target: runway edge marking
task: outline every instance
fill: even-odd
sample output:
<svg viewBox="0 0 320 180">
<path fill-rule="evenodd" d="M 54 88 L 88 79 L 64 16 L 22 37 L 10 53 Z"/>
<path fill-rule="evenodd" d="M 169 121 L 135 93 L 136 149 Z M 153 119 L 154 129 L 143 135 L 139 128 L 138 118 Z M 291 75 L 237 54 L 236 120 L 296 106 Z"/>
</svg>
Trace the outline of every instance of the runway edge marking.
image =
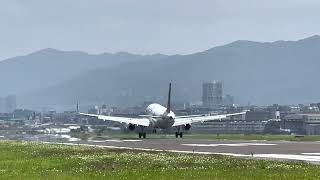
<svg viewBox="0 0 320 180">
<path fill-rule="evenodd" d="M 243 154 L 227 153 L 209 152 L 193 151 L 173 150 L 163 150 L 148 148 L 142 148 L 124 147 L 120 146 L 100 145 L 89 144 L 75 143 L 71 143 L 51 142 L 42 142 L 40 143 L 49 144 L 63 145 L 76 146 L 81 146 L 94 147 L 111 149 L 115 149 L 136 150 L 144 151 L 161 152 L 166 152 L 179 153 L 192 154 L 213 155 L 221 155 L 237 157 L 242 157 L 249 158 L 249 157 L 261 159 L 264 158 L 268 158 L 276 160 L 282 159 L 291 160 L 296 160 L 312 162 L 320 162 L 320 156 L 305 156 L 301 155 L 281 154 L 261 154 L 247 155 Z"/>
</svg>

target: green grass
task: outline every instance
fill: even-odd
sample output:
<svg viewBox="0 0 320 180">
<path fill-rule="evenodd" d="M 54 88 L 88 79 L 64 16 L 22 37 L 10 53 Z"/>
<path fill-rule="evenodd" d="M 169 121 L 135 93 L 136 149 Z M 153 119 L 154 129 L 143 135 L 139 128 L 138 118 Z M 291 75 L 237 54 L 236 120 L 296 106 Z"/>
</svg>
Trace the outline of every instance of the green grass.
<svg viewBox="0 0 320 180">
<path fill-rule="evenodd" d="M 162 152 L 148 152 L 121 150 L 110 150 L 98 148 L 79 146 L 50 145 L 26 142 L 20 142 L 2 141 L 0 144 L 0 179 L 207 179 L 220 180 L 235 179 L 240 180 L 273 179 L 288 179 L 292 180 L 311 179 L 320 179 L 320 166 L 307 164 L 302 162 L 283 162 L 262 160 L 244 159 L 240 159 L 232 157 L 216 155 L 202 155 L 182 154 Z"/>
</svg>

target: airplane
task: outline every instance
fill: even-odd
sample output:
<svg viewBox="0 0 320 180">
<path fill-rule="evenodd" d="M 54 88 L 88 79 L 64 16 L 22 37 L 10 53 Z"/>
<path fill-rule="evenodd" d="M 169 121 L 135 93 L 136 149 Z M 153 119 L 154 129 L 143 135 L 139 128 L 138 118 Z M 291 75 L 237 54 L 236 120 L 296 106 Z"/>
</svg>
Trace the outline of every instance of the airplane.
<svg viewBox="0 0 320 180">
<path fill-rule="evenodd" d="M 223 119 L 232 116 L 241 115 L 246 113 L 247 111 L 242 112 L 238 113 L 229 114 L 213 115 L 200 115 L 180 116 L 176 116 L 174 112 L 171 109 L 171 84 L 170 82 L 169 87 L 167 106 L 165 107 L 157 103 L 153 103 L 149 105 L 146 109 L 147 115 L 141 115 L 137 118 L 125 117 L 121 117 L 101 115 L 82 113 L 78 114 L 91 117 L 95 117 L 102 120 L 106 121 L 110 121 L 124 123 L 128 125 L 129 130 L 133 131 L 137 128 L 139 128 L 139 138 L 146 138 L 146 134 L 145 129 L 149 127 L 153 128 L 153 132 L 156 132 L 157 129 L 163 129 L 176 128 L 175 134 L 176 138 L 180 137 L 181 139 L 183 136 L 183 130 L 188 131 L 191 127 L 192 123 L 209 121 L 214 120 Z"/>
</svg>

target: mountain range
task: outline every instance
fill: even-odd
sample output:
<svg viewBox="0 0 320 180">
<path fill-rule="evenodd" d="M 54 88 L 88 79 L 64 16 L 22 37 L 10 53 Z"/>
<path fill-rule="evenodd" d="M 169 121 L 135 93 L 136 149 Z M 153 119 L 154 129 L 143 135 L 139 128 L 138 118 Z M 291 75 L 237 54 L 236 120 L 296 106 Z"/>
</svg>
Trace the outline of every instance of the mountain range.
<svg viewBox="0 0 320 180">
<path fill-rule="evenodd" d="M 129 106 L 139 104 L 145 101 L 154 101 L 165 103 L 169 81 L 173 83 L 173 100 L 177 102 L 199 102 L 201 98 L 201 86 L 203 82 L 208 81 L 219 80 L 223 82 L 224 93 L 232 94 L 235 98 L 237 103 L 244 104 L 250 103 L 263 105 L 276 103 L 283 104 L 315 102 L 320 102 L 320 85 L 317 81 L 320 77 L 320 37 L 318 35 L 295 41 L 257 42 L 241 40 L 189 55 L 164 55 L 160 54 L 150 55 L 139 55 L 124 53 L 91 55 L 83 52 L 73 51 L 61 51 L 53 49 L 44 49 L 28 55 L 11 58 L 0 62 L 0 78 L 1 82 L 0 96 L 11 94 L 17 94 L 18 104 L 22 107 L 68 107 L 78 102 L 85 104 L 105 103 L 111 105 L 122 105 Z"/>
</svg>

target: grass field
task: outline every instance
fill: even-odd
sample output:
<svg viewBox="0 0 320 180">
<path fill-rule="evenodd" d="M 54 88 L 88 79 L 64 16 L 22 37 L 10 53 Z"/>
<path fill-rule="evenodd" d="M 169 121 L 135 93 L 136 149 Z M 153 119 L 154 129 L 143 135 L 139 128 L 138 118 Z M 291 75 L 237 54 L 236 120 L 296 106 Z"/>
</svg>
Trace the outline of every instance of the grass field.
<svg viewBox="0 0 320 180">
<path fill-rule="evenodd" d="M 300 162 L 285 162 L 245 159 L 239 159 L 232 157 L 216 155 L 204 155 L 178 154 L 162 152 L 149 152 L 118 150 L 110 150 L 98 148 L 79 146 L 71 146 L 53 145 L 22 142 L 2 141 L 0 144 L 0 179 L 211 179 L 215 180 L 234 179 L 240 180 L 255 179 L 288 179 L 292 180 L 311 179 L 320 179 L 320 166 L 307 164 Z"/>
</svg>

